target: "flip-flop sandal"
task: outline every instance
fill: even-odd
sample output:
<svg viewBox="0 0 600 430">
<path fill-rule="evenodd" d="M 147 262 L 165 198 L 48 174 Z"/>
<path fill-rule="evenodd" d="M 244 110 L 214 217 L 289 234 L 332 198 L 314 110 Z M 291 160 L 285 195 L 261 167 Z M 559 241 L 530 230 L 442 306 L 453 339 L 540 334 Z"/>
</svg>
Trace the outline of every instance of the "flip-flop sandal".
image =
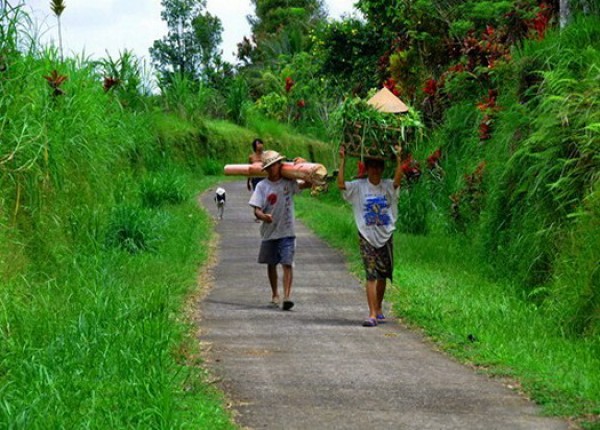
<svg viewBox="0 0 600 430">
<path fill-rule="evenodd" d="M 381 324 L 386 322 L 386 318 L 384 314 L 377 314 L 376 317 L 377 322 Z"/>
<path fill-rule="evenodd" d="M 283 302 L 282 308 L 284 311 L 288 311 L 292 309 L 294 305 L 294 302 L 288 300 Z"/>
<path fill-rule="evenodd" d="M 363 327 L 375 327 L 377 326 L 377 322 L 376 318 L 368 318 L 364 320 L 362 324 Z"/>
</svg>

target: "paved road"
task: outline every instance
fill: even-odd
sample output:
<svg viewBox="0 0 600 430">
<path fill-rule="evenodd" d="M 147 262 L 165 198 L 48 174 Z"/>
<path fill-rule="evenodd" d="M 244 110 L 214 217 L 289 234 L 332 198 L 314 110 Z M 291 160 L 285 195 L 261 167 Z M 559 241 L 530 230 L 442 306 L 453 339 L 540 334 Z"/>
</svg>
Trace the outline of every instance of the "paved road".
<svg viewBox="0 0 600 430">
<path fill-rule="evenodd" d="M 366 302 L 360 282 L 348 272 L 343 257 L 300 224 L 297 230 L 297 248 L 293 295 L 296 305 L 290 313 L 268 307 L 270 294 L 265 267 L 256 263 L 259 241 L 258 224 L 254 222 L 248 205 L 249 193 L 241 182 L 224 183 L 228 198 L 224 219 L 217 222 L 215 229 L 219 236 L 218 257 L 212 270 L 213 287 L 201 304 L 201 341 L 208 345 L 207 366 L 222 381 L 221 385 L 232 401 L 239 427 L 254 429 L 419 429 L 500 429 L 567 429 L 567 423 L 540 416 L 536 407 L 502 384 L 453 361 L 437 351 L 419 335 L 392 321 L 374 328 L 363 328 L 360 324 L 366 313 Z M 216 212 L 210 191 L 201 196 L 202 203 L 212 215 Z"/>
</svg>

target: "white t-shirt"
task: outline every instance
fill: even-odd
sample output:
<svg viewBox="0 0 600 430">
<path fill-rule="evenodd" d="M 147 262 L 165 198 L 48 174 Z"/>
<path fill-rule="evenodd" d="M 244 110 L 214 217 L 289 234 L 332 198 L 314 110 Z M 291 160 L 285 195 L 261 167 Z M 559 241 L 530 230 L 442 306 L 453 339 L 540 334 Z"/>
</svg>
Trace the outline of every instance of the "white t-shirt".
<svg viewBox="0 0 600 430">
<path fill-rule="evenodd" d="M 257 184 L 249 202 L 250 206 L 260 208 L 266 214 L 271 214 L 273 218 L 273 223 L 262 223 L 260 230 L 261 236 L 263 240 L 271 240 L 295 236 L 294 195 L 300 192 L 299 184 L 294 180 L 283 178 L 275 182 L 271 181 L 267 178 Z"/>
<path fill-rule="evenodd" d="M 370 244 L 376 248 L 382 248 L 392 235 L 395 228 L 396 219 L 397 220 L 399 189 L 394 188 L 392 179 L 384 179 L 377 185 L 373 185 L 366 179 L 359 179 L 345 183 L 345 189 L 342 194 L 344 199 L 352 204 L 355 221 L 360 233 Z"/>
</svg>

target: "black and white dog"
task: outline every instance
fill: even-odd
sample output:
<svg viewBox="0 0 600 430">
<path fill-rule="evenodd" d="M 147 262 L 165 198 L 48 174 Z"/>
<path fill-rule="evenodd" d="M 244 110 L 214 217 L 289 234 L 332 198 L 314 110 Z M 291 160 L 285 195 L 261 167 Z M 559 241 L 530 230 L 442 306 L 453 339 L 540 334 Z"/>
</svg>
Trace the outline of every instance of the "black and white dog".
<svg viewBox="0 0 600 430">
<path fill-rule="evenodd" d="M 215 192 L 214 200 L 217 206 L 217 213 L 218 219 L 223 219 L 224 210 L 226 202 L 226 191 L 222 187 L 218 187 Z"/>
</svg>

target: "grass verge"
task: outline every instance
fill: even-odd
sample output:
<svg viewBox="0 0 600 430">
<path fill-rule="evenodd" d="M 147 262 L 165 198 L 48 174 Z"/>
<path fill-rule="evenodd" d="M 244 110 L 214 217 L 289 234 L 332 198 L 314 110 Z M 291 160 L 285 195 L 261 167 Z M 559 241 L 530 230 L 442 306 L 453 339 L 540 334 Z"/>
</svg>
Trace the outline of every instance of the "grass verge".
<svg viewBox="0 0 600 430">
<path fill-rule="evenodd" d="M 156 229 L 158 239 L 153 250 L 131 252 L 129 248 L 103 246 L 92 254 L 73 255 L 67 269 L 56 271 L 65 274 L 39 282 L 40 275 L 14 279 L 0 290 L 0 427 L 37 429 L 58 428 L 195 428 L 234 429 L 220 393 L 211 386 L 199 358 L 198 343 L 192 321 L 183 317 L 186 301 L 197 289 L 198 268 L 207 261 L 212 225 L 208 215 L 200 211 L 193 197 L 179 204 L 166 204 L 152 209 L 152 220 L 159 220 Z M 211 182 L 194 183 L 194 189 L 206 189 Z M 185 181 L 191 184 L 194 178 L 188 176 Z"/>
</svg>

